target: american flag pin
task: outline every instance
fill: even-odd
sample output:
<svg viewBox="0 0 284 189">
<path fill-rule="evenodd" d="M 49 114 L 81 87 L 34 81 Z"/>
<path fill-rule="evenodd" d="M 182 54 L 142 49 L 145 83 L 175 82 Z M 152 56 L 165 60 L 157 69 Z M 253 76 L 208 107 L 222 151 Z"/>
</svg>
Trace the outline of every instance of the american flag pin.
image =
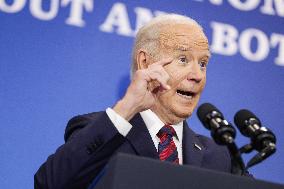
<svg viewBox="0 0 284 189">
<path fill-rule="evenodd" d="M 194 144 L 194 145 L 197 149 L 202 150 L 200 146 L 196 144 Z"/>
</svg>

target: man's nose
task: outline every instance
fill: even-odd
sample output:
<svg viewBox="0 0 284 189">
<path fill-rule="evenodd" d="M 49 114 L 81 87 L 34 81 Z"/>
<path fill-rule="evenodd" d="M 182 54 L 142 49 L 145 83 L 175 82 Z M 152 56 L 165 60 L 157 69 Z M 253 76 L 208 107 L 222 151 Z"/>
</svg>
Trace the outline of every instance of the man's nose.
<svg viewBox="0 0 284 189">
<path fill-rule="evenodd" d="M 195 61 L 189 69 L 189 72 L 187 78 L 188 81 L 193 81 L 197 83 L 199 83 L 203 78 L 203 74 L 200 66 L 198 62 L 199 61 Z"/>
</svg>

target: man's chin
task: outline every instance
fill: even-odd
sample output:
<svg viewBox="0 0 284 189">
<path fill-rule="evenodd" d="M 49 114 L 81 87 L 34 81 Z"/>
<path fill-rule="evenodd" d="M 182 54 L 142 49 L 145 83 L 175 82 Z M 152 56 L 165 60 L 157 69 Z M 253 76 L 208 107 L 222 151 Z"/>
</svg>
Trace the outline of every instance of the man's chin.
<svg viewBox="0 0 284 189">
<path fill-rule="evenodd" d="M 184 120 L 188 118 L 192 115 L 193 111 L 193 110 L 192 108 L 188 109 L 190 108 L 185 108 L 183 109 L 177 109 L 173 112 L 177 118 L 178 117 L 182 119 L 183 120 Z"/>
</svg>

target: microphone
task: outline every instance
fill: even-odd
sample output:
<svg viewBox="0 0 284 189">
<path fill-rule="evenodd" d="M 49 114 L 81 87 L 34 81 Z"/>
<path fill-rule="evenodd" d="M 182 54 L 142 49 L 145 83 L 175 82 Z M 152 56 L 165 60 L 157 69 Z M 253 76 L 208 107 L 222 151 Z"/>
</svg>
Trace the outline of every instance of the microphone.
<svg viewBox="0 0 284 189">
<path fill-rule="evenodd" d="M 207 129 L 211 131 L 211 135 L 214 140 L 217 144 L 224 145 L 226 145 L 231 155 L 232 163 L 231 172 L 236 175 L 243 175 L 245 172 L 245 166 L 242 158 L 237 146 L 234 141 L 235 135 L 236 137 L 236 131 L 229 122 L 225 120 L 223 115 L 216 107 L 209 103 L 204 103 L 198 108 L 197 113 L 198 117 L 202 123 Z"/>
<path fill-rule="evenodd" d="M 253 113 L 248 110 L 244 109 L 243 109 L 239 111 L 238 111 L 234 117 L 234 121 L 236 125 L 242 134 L 247 137 L 251 138 L 251 142 L 253 147 L 258 151 L 260 151 L 270 145 L 275 145 L 276 141 L 276 138 L 272 131 L 265 127 L 263 127 L 260 121 Z"/>
<path fill-rule="evenodd" d="M 253 149 L 257 150 L 259 153 L 252 158 L 248 163 L 247 168 L 259 163 L 274 153 L 275 153 L 276 149 L 276 138 L 272 131 L 267 128 L 262 126 L 261 122 L 253 113 L 248 110 L 244 109 L 242 109 L 236 113 L 235 118 L 234 116 L 234 121 L 241 133 L 245 136 L 250 138 L 252 143 L 248 145 L 243 148 L 243 152 L 248 152 L 252 150 Z"/>
<path fill-rule="evenodd" d="M 206 128 L 211 131 L 211 135 L 215 142 L 218 144 L 224 145 L 233 143 L 236 135 L 236 131 L 229 122 L 225 120 L 223 114 L 213 105 L 209 103 L 204 103 L 198 108 L 197 113 L 199 119 Z"/>
</svg>

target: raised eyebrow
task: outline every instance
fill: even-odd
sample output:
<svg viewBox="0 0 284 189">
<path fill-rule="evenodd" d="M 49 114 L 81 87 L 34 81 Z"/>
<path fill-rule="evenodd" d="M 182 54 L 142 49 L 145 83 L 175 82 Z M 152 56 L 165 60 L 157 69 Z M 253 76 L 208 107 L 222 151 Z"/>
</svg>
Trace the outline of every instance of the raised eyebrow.
<svg viewBox="0 0 284 189">
<path fill-rule="evenodd" d="M 179 46 L 174 50 L 184 51 L 182 52 L 186 51 L 190 51 L 191 49 L 191 48 L 180 46 Z"/>
<path fill-rule="evenodd" d="M 212 58 L 211 57 L 211 55 L 210 50 L 207 55 L 208 59 Z"/>
<path fill-rule="evenodd" d="M 192 48 L 184 47 L 180 46 L 180 47 L 175 48 L 175 50 L 181 51 L 184 52 L 192 50 L 190 49 Z M 211 58 L 211 54 L 209 50 L 208 52 L 207 52 L 202 56 L 200 57 L 204 58 L 207 58 L 209 60 Z"/>
<path fill-rule="evenodd" d="M 202 58 L 209 60 L 211 56 L 212 55 L 208 55 L 207 57 L 207 55 Z"/>
<path fill-rule="evenodd" d="M 184 51 L 182 52 L 186 51 L 189 51 L 193 49 L 189 47 L 177 46 L 179 47 L 175 48 L 175 50 Z M 211 54 L 209 50 L 208 51 L 205 55 L 204 57 L 206 57 L 210 58 L 211 56 Z"/>
<path fill-rule="evenodd" d="M 210 59 L 211 57 L 211 53 L 209 52 L 205 54 L 201 57 L 204 58 Z"/>
</svg>

